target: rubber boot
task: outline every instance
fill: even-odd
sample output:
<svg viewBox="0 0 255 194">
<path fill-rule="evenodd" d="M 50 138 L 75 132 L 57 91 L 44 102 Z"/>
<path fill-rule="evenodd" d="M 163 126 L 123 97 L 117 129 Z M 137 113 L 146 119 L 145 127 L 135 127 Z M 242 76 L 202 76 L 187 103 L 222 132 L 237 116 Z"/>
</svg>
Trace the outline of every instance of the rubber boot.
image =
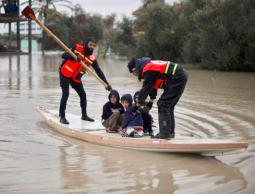
<svg viewBox="0 0 255 194">
<path fill-rule="evenodd" d="M 65 114 L 59 114 L 60 118 L 59 122 L 67 125 L 69 124 L 69 121 L 66 119 Z"/>
<path fill-rule="evenodd" d="M 81 119 L 85 121 L 94 122 L 95 120 L 91 118 L 87 115 L 86 106 L 81 106 L 82 110 L 81 113 L 82 111 L 82 115 Z"/>
<path fill-rule="evenodd" d="M 168 113 L 159 113 L 159 133 L 155 136 L 151 137 L 154 139 L 165 139 L 170 140 L 168 139 L 172 138 L 172 135 L 170 133 L 171 123 L 170 118 L 170 114 Z"/>
<path fill-rule="evenodd" d="M 69 122 L 65 117 L 65 112 L 59 112 L 60 122 L 60 123 L 65 124 L 69 124 Z"/>
<path fill-rule="evenodd" d="M 81 119 L 87 121 L 92 122 L 96 121 L 95 120 L 86 115 L 82 115 Z"/>
<path fill-rule="evenodd" d="M 170 130 L 171 128 L 170 133 L 170 137 L 173 138 L 175 137 L 175 119 L 174 112 L 174 108 L 172 109 L 170 109 L 170 114 L 171 118 L 170 116 L 170 123 L 171 125 Z"/>
<path fill-rule="evenodd" d="M 65 124 L 69 124 L 69 121 L 64 117 L 60 117 L 60 123 Z"/>
</svg>

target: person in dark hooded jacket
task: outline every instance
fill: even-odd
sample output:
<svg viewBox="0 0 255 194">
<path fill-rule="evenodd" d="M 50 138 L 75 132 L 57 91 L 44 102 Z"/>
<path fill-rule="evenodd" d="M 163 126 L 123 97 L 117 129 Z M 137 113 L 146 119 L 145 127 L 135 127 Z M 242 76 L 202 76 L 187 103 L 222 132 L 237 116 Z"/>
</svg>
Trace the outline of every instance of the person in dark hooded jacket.
<svg viewBox="0 0 255 194">
<path fill-rule="evenodd" d="M 77 61 L 68 53 L 66 52 L 62 54 L 63 61 L 59 69 L 60 86 L 62 90 L 62 95 L 60 103 L 59 114 L 60 118 L 60 122 L 64 124 L 69 124 L 68 120 L 66 119 L 65 114 L 66 106 L 69 95 L 69 84 L 76 91 L 80 98 L 80 104 L 82 116 L 81 117 L 82 120 L 93 122 L 95 120 L 88 116 L 87 111 L 87 100 L 85 91 L 83 85 L 81 81 L 81 77 L 86 73 L 85 69 L 78 62 L 83 61 L 86 65 L 90 66 L 94 69 L 96 73 L 107 85 L 106 90 L 111 91 L 112 89 L 111 85 L 107 81 L 105 76 L 97 62 L 96 57 L 93 53 L 93 51 L 96 46 L 95 41 L 92 37 L 88 37 L 83 44 L 77 44 L 71 49 L 77 56 Z"/>
<path fill-rule="evenodd" d="M 116 90 L 112 90 L 109 95 L 108 97 L 109 101 L 103 106 L 102 121 L 103 126 L 106 127 L 106 131 L 109 132 L 118 132 L 118 130 L 120 127 L 122 119 L 122 114 L 124 113 L 124 109 L 122 105 L 119 101 L 120 101 L 120 97 L 118 92 Z"/>
<path fill-rule="evenodd" d="M 147 133 L 151 136 L 153 136 L 153 131 L 152 127 L 153 119 L 149 112 L 151 109 L 153 105 L 153 102 L 146 102 L 146 104 L 142 106 L 143 105 L 139 104 L 139 91 L 137 91 L 134 95 L 134 105 L 137 106 L 138 109 L 141 114 L 143 121 L 143 131 L 146 135 Z"/>
<path fill-rule="evenodd" d="M 123 118 L 121 127 L 119 131 L 124 136 L 129 136 L 134 137 L 136 133 L 138 136 L 142 136 L 143 134 L 143 122 L 141 114 L 137 109 L 137 107 L 131 105 L 133 100 L 131 94 L 126 94 L 121 97 L 121 102 L 125 110 L 124 116 Z"/>
<path fill-rule="evenodd" d="M 175 106 L 178 102 L 182 95 L 186 84 L 188 79 L 188 75 L 184 68 L 180 65 L 176 63 L 170 61 L 152 60 L 148 57 L 144 57 L 139 59 L 132 59 L 128 64 L 128 68 L 130 72 L 135 76 L 137 76 L 139 81 L 143 80 L 143 86 L 139 93 L 139 103 L 144 104 L 147 97 L 149 96 L 155 99 L 157 94 L 157 89 L 163 89 L 163 92 L 157 103 L 158 107 L 159 128 L 159 132 L 156 136 L 152 136 L 152 138 L 161 139 L 167 139 L 174 138 L 175 134 L 175 123 L 174 110 Z"/>
</svg>

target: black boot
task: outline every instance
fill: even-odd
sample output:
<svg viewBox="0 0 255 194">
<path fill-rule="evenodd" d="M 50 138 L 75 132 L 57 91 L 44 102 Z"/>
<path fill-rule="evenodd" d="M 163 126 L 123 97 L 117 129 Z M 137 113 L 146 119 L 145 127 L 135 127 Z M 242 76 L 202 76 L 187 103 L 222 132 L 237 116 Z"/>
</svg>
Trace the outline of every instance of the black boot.
<svg viewBox="0 0 255 194">
<path fill-rule="evenodd" d="M 82 115 L 81 119 L 87 121 L 94 122 L 95 120 L 91 118 L 86 115 Z"/>
<path fill-rule="evenodd" d="M 161 135 L 163 134 L 158 133 L 157 135 L 153 136 L 150 137 L 153 139 L 163 139 L 170 140 L 170 139 L 175 137 L 175 134 L 174 133 L 169 135 L 170 136 Z"/>
<path fill-rule="evenodd" d="M 170 136 L 166 136 L 159 133 L 153 136 L 150 137 L 153 139 L 163 139 L 170 140 Z"/>
<path fill-rule="evenodd" d="M 66 118 L 65 116 L 65 112 L 59 112 L 60 122 L 60 123 L 65 124 L 69 124 L 69 122 Z"/>
<path fill-rule="evenodd" d="M 152 136 L 153 139 L 165 139 L 169 140 L 169 139 L 174 137 L 174 135 L 173 136 L 171 132 L 170 134 L 171 128 L 170 130 L 171 126 L 171 122 L 170 124 L 171 120 L 170 115 L 169 113 L 160 113 L 158 114 L 159 118 L 159 132 L 156 136 Z M 174 134 L 174 132 L 172 133 Z"/>
<path fill-rule="evenodd" d="M 154 133 L 152 129 L 150 132 L 149 130 L 149 136 L 152 136 L 150 137 L 154 136 Z"/>
<path fill-rule="evenodd" d="M 82 112 L 81 110 L 82 115 L 81 119 L 86 121 L 93 122 L 94 122 L 94 119 L 93 119 L 88 116 L 87 117 L 86 105 L 84 106 L 83 107 L 81 102 L 81 106 Z"/>
<path fill-rule="evenodd" d="M 65 124 L 69 124 L 69 121 L 64 117 L 60 117 L 60 123 Z"/>
</svg>

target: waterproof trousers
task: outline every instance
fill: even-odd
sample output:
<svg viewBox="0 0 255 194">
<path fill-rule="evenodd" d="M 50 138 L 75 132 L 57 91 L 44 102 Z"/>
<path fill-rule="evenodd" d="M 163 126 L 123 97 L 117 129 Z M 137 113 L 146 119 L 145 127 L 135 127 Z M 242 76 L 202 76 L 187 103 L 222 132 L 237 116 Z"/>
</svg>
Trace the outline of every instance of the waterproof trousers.
<svg viewBox="0 0 255 194">
<path fill-rule="evenodd" d="M 179 65 L 176 71 L 175 75 L 172 75 L 164 89 L 164 91 L 157 103 L 158 107 L 159 127 L 160 135 L 164 137 L 168 137 L 175 134 L 175 121 L 174 110 L 175 106 L 178 102 L 183 93 L 185 87 L 188 79 L 188 75 L 184 69 L 181 65 Z"/>
<path fill-rule="evenodd" d="M 65 113 L 67 101 L 69 96 L 69 85 L 76 91 L 80 98 L 80 102 L 81 112 L 83 116 L 86 116 L 87 114 L 86 107 L 87 109 L 87 102 L 86 95 L 82 82 L 81 83 L 77 83 L 72 80 L 72 79 L 64 77 L 60 72 L 60 77 L 59 75 L 60 81 L 60 86 L 62 90 L 62 95 L 60 103 L 59 114 L 60 117 L 65 117 Z"/>
</svg>

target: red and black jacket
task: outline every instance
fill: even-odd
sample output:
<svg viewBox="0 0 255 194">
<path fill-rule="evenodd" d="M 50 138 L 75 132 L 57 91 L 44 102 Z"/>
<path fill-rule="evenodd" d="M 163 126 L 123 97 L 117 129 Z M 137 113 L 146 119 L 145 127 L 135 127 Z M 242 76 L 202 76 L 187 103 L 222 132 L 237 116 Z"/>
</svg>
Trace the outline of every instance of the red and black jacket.
<svg viewBox="0 0 255 194">
<path fill-rule="evenodd" d="M 141 90 L 140 91 L 139 100 L 142 104 L 143 103 L 149 94 L 152 99 L 155 99 L 157 94 L 157 89 L 164 89 L 166 85 L 175 73 L 177 69 L 178 65 L 169 61 L 150 60 L 149 58 L 140 58 L 136 63 L 136 70 L 141 79 L 143 79 L 143 86 Z"/>
<path fill-rule="evenodd" d="M 86 72 L 84 67 L 77 61 L 68 53 L 64 53 L 62 56 L 62 57 L 64 60 L 60 68 L 60 72 L 63 76 L 67 78 L 71 78 L 74 82 L 79 83 L 81 83 L 81 78 L 85 73 Z M 106 79 L 104 74 L 98 64 L 96 58 L 96 56 L 92 54 L 93 55 L 86 55 L 86 51 L 84 49 L 83 45 L 79 44 L 76 44 L 72 50 L 77 56 L 79 56 L 84 63 L 89 66 L 92 66 L 97 74 L 101 79 L 107 83 L 108 83 Z"/>
</svg>

